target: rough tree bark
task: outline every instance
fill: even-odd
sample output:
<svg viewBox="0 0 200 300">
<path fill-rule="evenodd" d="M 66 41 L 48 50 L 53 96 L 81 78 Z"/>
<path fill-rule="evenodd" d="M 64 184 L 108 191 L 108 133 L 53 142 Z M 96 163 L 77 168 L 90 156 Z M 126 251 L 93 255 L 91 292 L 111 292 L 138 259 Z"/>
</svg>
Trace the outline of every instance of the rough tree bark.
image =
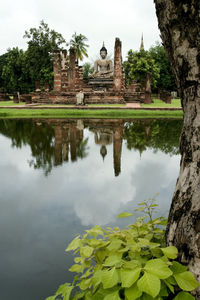
<svg viewBox="0 0 200 300">
<path fill-rule="evenodd" d="M 200 0 L 154 0 L 155 3 L 159 26 L 163 43 L 171 61 L 172 67 L 175 74 L 184 113 L 183 127 L 180 139 L 180 149 L 181 155 L 180 172 L 175 191 L 173 196 L 166 236 L 167 243 L 175 245 L 179 249 L 180 257 L 180 261 L 189 265 L 189 269 L 195 274 L 200 283 L 200 68 Z"/>
</svg>

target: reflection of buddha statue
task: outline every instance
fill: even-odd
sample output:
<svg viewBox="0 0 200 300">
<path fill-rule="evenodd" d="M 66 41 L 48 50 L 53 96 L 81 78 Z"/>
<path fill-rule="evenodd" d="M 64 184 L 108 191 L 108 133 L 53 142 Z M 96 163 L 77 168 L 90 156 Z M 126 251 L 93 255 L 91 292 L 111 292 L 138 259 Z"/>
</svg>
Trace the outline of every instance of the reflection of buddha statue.
<svg viewBox="0 0 200 300">
<path fill-rule="evenodd" d="M 107 55 L 107 50 L 104 45 L 104 43 L 103 42 L 103 47 L 101 48 L 100 53 L 101 59 L 95 61 L 94 66 L 94 72 L 89 76 L 92 78 L 112 78 L 113 76 L 113 65 L 111 60 L 108 60 L 106 59 Z"/>
</svg>

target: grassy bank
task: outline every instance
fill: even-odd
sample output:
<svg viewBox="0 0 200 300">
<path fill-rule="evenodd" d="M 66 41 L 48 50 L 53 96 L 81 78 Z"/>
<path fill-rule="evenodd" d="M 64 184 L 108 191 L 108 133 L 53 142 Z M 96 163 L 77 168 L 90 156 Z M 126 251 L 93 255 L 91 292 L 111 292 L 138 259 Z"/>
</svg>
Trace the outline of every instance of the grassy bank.
<svg viewBox="0 0 200 300">
<path fill-rule="evenodd" d="M 17 106 L 24 105 L 24 103 L 23 102 L 17 103 L 12 102 L 14 101 L 0 101 L 0 107 L 9 106 Z"/>
<path fill-rule="evenodd" d="M 6 109 L 0 108 L 0 118 L 35 118 L 39 117 L 50 118 L 182 118 L 182 111 L 165 111 L 155 110 L 157 111 L 151 110 L 152 111 L 144 110 L 138 110 L 128 109 L 124 110 L 116 109 L 111 109 L 107 110 L 105 109 L 99 110 L 91 109 L 93 110 L 70 109 L 30 109 L 14 109 L 4 108 Z"/>
<path fill-rule="evenodd" d="M 153 100 L 154 102 L 150 104 L 141 104 L 142 107 L 157 107 L 164 108 L 177 107 L 181 107 L 181 103 L 180 99 L 172 99 L 171 104 L 166 103 L 161 100 L 157 99 L 154 98 Z"/>
</svg>

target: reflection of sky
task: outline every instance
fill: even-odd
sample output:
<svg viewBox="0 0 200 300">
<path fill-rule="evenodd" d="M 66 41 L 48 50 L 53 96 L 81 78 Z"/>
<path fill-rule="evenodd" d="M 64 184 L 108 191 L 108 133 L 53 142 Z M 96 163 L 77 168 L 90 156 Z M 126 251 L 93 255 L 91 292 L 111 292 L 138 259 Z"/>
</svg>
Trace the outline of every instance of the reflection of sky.
<svg viewBox="0 0 200 300">
<path fill-rule="evenodd" d="M 70 279 L 66 269 L 71 263 L 71 256 L 64 253 L 65 247 L 75 234 L 82 233 L 86 226 L 116 224 L 116 215 L 123 211 L 129 211 L 137 206 L 138 202 L 153 196 L 159 191 L 160 213 L 164 214 L 169 208 L 170 202 L 178 173 L 179 165 L 179 157 L 166 155 L 159 151 L 155 154 L 152 150 L 143 152 L 141 159 L 138 151 L 128 151 L 123 143 L 121 165 L 121 173 L 118 177 L 114 177 L 113 162 L 113 152 L 112 145 L 107 146 L 108 153 L 103 162 L 100 152 L 100 146 L 93 143 L 94 138 L 91 132 L 85 131 L 84 137 L 89 136 L 89 156 L 75 163 L 70 162 L 58 167 L 54 168 L 49 176 L 45 177 L 42 170 L 35 170 L 29 167 L 28 162 L 31 158 L 31 152 L 28 146 L 18 149 L 10 147 L 12 141 L 0 135 L 0 169 L 1 175 L 0 188 L 1 192 L 0 199 L 0 230 L 1 244 L 0 248 L 1 258 L 0 266 L 1 270 L 0 281 L 2 299 L 10 300 L 14 299 L 19 300 L 41 300 L 52 293 L 59 284 Z M 119 224 L 126 222 L 121 220 Z"/>
</svg>

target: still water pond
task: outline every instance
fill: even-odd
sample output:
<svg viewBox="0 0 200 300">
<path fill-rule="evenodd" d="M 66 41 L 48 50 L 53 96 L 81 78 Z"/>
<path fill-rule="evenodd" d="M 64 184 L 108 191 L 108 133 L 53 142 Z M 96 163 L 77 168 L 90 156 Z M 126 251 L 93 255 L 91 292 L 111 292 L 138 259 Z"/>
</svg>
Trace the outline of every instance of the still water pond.
<svg viewBox="0 0 200 300">
<path fill-rule="evenodd" d="M 70 240 L 77 234 L 82 233 L 85 229 L 94 225 L 113 225 L 125 226 L 130 220 L 117 220 L 116 216 L 121 212 L 135 209 L 138 202 L 153 196 L 158 192 L 159 214 L 167 215 L 179 168 L 178 142 L 182 124 L 182 120 L 131 120 L 127 121 L 119 120 L 49 120 L 7 120 L 0 120 L 0 172 L 1 176 L 0 185 L 0 252 L 1 256 L 0 265 L 0 283 L 1 299 L 10 300 L 43 300 L 48 296 L 53 294 L 60 283 L 71 281 L 72 277 L 67 270 L 72 263 L 72 256 L 64 251 Z"/>
</svg>

